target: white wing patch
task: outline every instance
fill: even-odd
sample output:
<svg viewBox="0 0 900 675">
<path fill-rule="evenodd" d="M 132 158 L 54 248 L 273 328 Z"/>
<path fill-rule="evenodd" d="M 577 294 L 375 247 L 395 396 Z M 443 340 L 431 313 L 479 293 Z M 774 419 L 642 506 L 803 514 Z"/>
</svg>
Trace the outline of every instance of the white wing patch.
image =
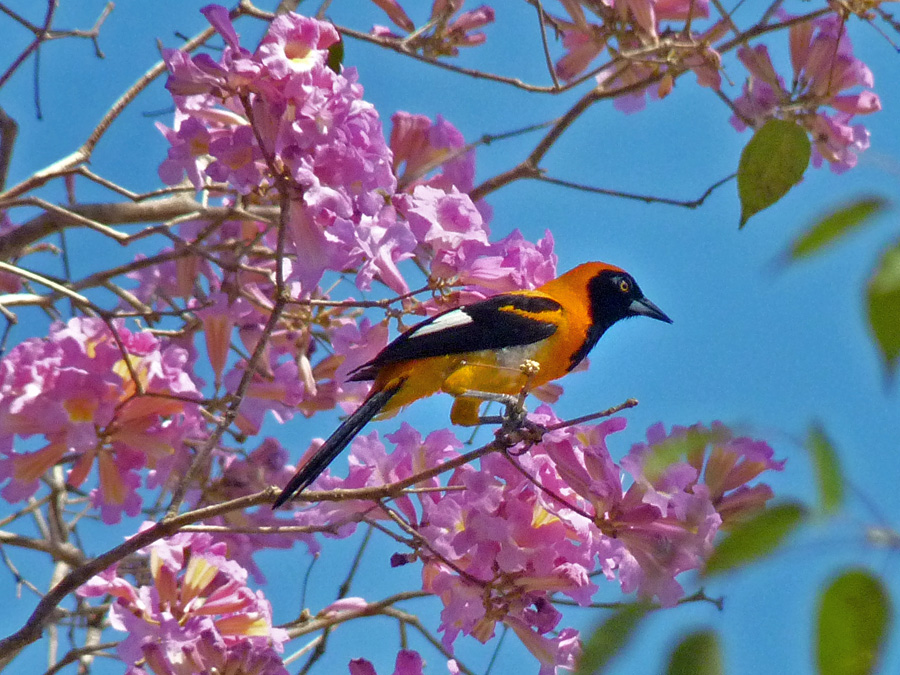
<svg viewBox="0 0 900 675">
<path fill-rule="evenodd" d="M 460 308 L 451 311 L 439 316 L 432 322 L 423 326 L 412 333 L 409 337 L 412 341 L 417 337 L 440 332 L 451 328 L 473 323 L 472 317 Z"/>
</svg>

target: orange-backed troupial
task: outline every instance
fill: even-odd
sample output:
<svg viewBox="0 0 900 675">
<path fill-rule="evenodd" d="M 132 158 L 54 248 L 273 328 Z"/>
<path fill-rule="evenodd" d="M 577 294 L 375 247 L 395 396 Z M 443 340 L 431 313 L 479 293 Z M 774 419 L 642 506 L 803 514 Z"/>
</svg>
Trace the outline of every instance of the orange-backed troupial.
<svg viewBox="0 0 900 675">
<path fill-rule="evenodd" d="M 488 399 L 513 404 L 525 388 L 533 388 L 561 377 L 581 362 L 608 328 L 623 318 L 645 316 L 671 323 L 671 319 L 644 296 L 634 279 L 621 268 L 595 261 L 581 265 L 534 290 L 505 293 L 433 316 L 404 332 L 367 363 L 351 372 L 350 381 L 374 381 L 367 398 L 301 466 L 275 501 L 274 508 L 283 504 L 294 494 L 307 488 L 374 416 L 395 411 L 419 399 L 442 391 L 455 397 L 450 419 L 454 424 L 471 425 L 479 423 L 479 406 Z"/>
</svg>

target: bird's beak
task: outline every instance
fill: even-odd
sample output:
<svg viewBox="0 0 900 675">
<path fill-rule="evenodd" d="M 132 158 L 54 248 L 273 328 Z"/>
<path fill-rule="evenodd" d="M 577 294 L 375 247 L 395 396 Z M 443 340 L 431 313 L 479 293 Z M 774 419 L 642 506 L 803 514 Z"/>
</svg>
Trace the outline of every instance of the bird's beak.
<svg viewBox="0 0 900 675">
<path fill-rule="evenodd" d="M 641 298 L 632 301 L 629 307 L 629 313 L 632 315 L 641 315 L 656 319 L 670 324 L 674 322 L 652 302 L 645 298 Z"/>
</svg>

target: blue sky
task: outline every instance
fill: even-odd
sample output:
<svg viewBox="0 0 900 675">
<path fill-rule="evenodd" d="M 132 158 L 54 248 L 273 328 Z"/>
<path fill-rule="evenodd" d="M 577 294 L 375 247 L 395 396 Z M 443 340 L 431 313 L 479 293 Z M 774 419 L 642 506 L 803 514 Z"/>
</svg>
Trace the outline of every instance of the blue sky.
<svg viewBox="0 0 900 675">
<path fill-rule="evenodd" d="M 846 477 L 874 508 L 852 493 L 840 517 L 815 524 L 774 559 L 707 585 L 709 595 L 725 595 L 725 611 L 699 605 L 658 613 L 618 662 L 615 673 L 658 672 L 674 640 L 685 630 L 708 625 L 722 632 L 729 672 L 812 672 L 812 616 L 817 591 L 844 565 L 862 565 L 884 575 L 899 599 L 896 555 L 865 545 L 864 527 L 883 521 L 896 528 L 900 501 L 897 443 L 900 438 L 897 385 L 888 383 L 866 327 L 863 297 L 866 281 L 883 248 L 897 239 L 896 208 L 829 253 L 784 269 L 775 263 L 791 241 L 820 215 L 852 198 L 874 193 L 896 200 L 900 168 L 898 57 L 893 47 L 872 28 L 857 22 L 850 27 L 857 55 L 872 68 L 884 111 L 863 120 L 872 132 L 872 149 L 863 154 L 858 167 L 844 176 L 813 168 L 780 204 L 753 218 L 742 232 L 737 229 L 739 209 L 734 182 L 720 188 L 696 211 L 592 195 L 533 181 L 519 181 L 490 196 L 496 237 L 518 228 L 533 240 L 552 230 L 562 271 L 586 260 L 604 260 L 625 267 L 675 323 L 627 322 L 610 331 L 591 355 L 591 370 L 568 377 L 556 412 L 563 418 L 593 412 L 635 396 L 642 404 L 628 413 L 628 427 L 610 446 L 620 458 L 652 423 L 683 424 L 721 420 L 768 439 L 788 466 L 771 480 L 778 496 L 815 500 L 810 468 L 800 443 L 812 421 L 820 420 L 838 447 Z M 728 123 L 728 108 L 686 76 L 666 100 L 650 102 L 644 112 L 628 116 L 603 103 L 586 113 L 552 150 L 543 165 L 549 175 L 602 187 L 682 199 L 694 199 L 714 182 L 733 172 L 749 133 L 737 134 Z M 177 46 L 176 32 L 192 35 L 207 25 L 197 10 L 206 3 L 165 1 L 119 4 L 107 21 L 99 41 L 108 58 L 95 60 L 90 43 L 72 40 L 45 45 L 41 55 L 42 122 L 35 122 L 30 64 L 0 91 L 0 105 L 22 126 L 9 181 L 13 184 L 78 147 L 110 104 L 158 58 L 155 40 Z M 559 96 L 533 94 L 439 70 L 359 42 L 346 41 L 345 65 L 357 66 L 366 95 L 387 122 L 395 110 L 445 117 L 471 139 L 524 127 L 562 115 L 586 89 Z M 143 115 L 170 106 L 160 80 L 127 111 L 97 149 L 92 168 L 138 192 L 159 186 L 155 168 L 165 154 L 165 143 L 153 128 L 154 118 Z M 523 3 L 497 2 L 497 23 L 488 29 L 488 44 L 464 54 L 458 62 L 543 84 L 549 83 L 532 9 Z M 338 630 L 321 672 L 344 672 L 349 657 L 365 656 L 390 673 L 398 642 L 394 625 L 373 618 L 360 631 Z M 308 559 L 300 549 L 265 554 L 278 621 L 293 618 Z M 376 542 L 367 554 L 368 572 L 358 579 L 353 592 L 374 600 L 417 582 L 415 569 L 387 570 L 390 544 Z M 307 603 L 315 611 L 332 600 L 359 539 L 330 546 L 314 570 Z M 540 136 L 532 135 L 495 143 L 477 152 L 480 180 L 520 162 Z M 312 437 L 327 435 L 338 417 L 325 414 L 267 428 L 298 456 Z M 401 418 L 424 430 L 445 424 L 450 402 L 437 396 L 374 428 L 390 433 Z M 363 30 L 386 21 L 373 4 L 335 1 L 329 14 L 337 23 Z M 17 627 L 34 606 L 32 597 L 13 602 L 14 588 L 6 573 L 0 575 L 0 599 L 8 609 L 0 619 L 0 633 Z M 73 236 L 75 276 L 93 270 L 97 254 L 123 255 L 107 244 Z M 61 4 L 58 26 L 88 27 L 104 4 L 95 0 Z M 511 637 L 504 645 L 495 672 L 538 670 Z M 4 62 L 26 44 L 30 36 L 0 15 Z M 491 652 L 461 639 L 457 647 L 469 666 L 482 673 Z M 726 60 L 726 90 L 735 97 L 746 73 L 733 59 Z M 46 330 L 39 317 L 28 315 L 14 335 L 17 341 Z M 120 540 L 125 531 L 98 532 L 90 552 L 99 553 Z M 602 619 L 602 613 L 576 610 L 570 621 L 584 627 Z M 246 46 L 259 34 L 259 23 L 246 20 L 237 27 Z M 900 671 L 900 647 L 893 641 L 883 672 Z M 38 22 L 37 3 L 19 1 L 9 5 Z M 16 565 L 29 570 L 40 558 L 14 551 Z M 423 621 L 436 628 L 435 602 L 423 602 Z M 87 187 L 79 196 L 84 202 L 109 198 L 105 192 Z M 445 672 L 438 654 L 424 650 L 433 673 Z M 773 38 L 773 55 L 784 58 L 786 37 Z M 611 584 L 600 593 L 606 601 L 621 598 Z M 28 655 L 41 664 L 39 648 Z"/>
</svg>

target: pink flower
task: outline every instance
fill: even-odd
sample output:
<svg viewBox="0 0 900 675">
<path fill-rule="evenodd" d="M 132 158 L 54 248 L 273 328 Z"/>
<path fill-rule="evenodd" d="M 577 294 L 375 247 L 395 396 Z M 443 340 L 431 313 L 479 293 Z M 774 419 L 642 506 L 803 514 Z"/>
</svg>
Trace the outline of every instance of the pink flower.
<svg viewBox="0 0 900 675">
<path fill-rule="evenodd" d="M 514 618 L 510 618 L 505 622 L 515 633 L 526 647 L 538 660 L 540 664 L 539 675 L 556 675 L 559 668 L 568 671 L 573 671 L 582 652 L 582 646 L 578 631 L 571 628 L 564 629 L 554 638 L 549 638 L 529 628 L 525 623 Z"/>
<path fill-rule="evenodd" d="M 714 422 L 709 431 L 713 443 L 709 446 L 706 455 L 697 454 L 690 459 L 692 465 L 699 470 L 703 467 L 703 481 L 710 490 L 710 498 L 723 519 L 726 526 L 752 515 L 765 507 L 766 501 L 772 497 L 772 490 L 762 483 L 753 487 L 746 485 L 765 471 L 782 471 L 786 461 L 774 461 L 774 452 L 766 442 L 744 437 L 735 437 L 730 430 L 719 422 Z M 707 433 L 703 428 L 698 428 L 701 433 Z"/>
<path fill-rule="evenodd" d="M 249 52 L 239 46 L 237 36 L 230 22 L 227 11 L 223 7 L 211 5 L 201 10 L 214 28 L 221 34 L 227 44 L 218 63 L 209 54 L 199 54 L 193 57 L 189 57 L 179 50 L 163 50 L 163 57 L 171 75 L 165 86 L 174 96 L 193 96 L 201 94 L 211 94 L 218 98 L 223 98 L 244 89 L 258 77 L 260 70 L 250 57 Z"/>
<path fill-rule="evenodd" d="M 241 49 L 238 36 L 232 24 L 228 11 L 223 7 L 218 5 L 210 4 L 199 10 L 225 41 L 228 47 L 233 50 L 238 51 Z"/>
<path fill-rule="evenodd" d="M 517 229 L 506 237 L 486 246 L 464 246 L 454 250 L 439 251 L 432 266 L 432 273 L 439 278 L 457 278 L 460 283 L 468 287 L 468 292 L 485 297 L 493 293 L 535 288 L 556 277 L 557 256 L 553 253 L 554 243 L 550 230 L 545 232 L 545 236 L 535 244 L 525 239 Z"/>
<path fill-rule="evenodd" d="M 136 297 L 153 307 L 170 309 L 166 298 L 192 298 L 199 281 L 207 281 L 215 288 L 220 282 L 215 271 L 209 261 L 199 256 L 185 255 L 173 260 L 168 260 L 152 265 L 147 264 L 127 274 L 128 278 L 137 282 L 137 286 L 132 291 Z M 146 260 L 147 256 L 139 253 L 135 257 L 135 262 Z M 164 248 L 159 252 L 164 255 L 173 250 Z"/>
<path fill-rule="evenodd" d="M 393 209 L 385 208 L 377 217 L 361 216 L 358 225 L 346 219 L 337 218 L 331 228 L 330 233 L 351 258 L 359 261 L 356 285 L 360 290 L 367 291 L 371 289 L 372 281 L 376 279 L 400 296 L 411 291 L 397 265 L 404 260 L 412 258 L 417 245 L 416 239 L 405 222 L 397 222 Z"/>
<path fill-rule="evenodd" d="M 296 73 L 310 72 L 314 67 L 324 65 L 327 61 L 327 48 L 341 39 L 331 24 L 289 13 L 277 16 L 271 23 L 268 30 L 257 51 L 256 56 L 272 77 L 280 79 Z"/>
<path fill-rule="evenodd" d="M 555 64 L 555 70 L 558 76 L 564 80 L 569 81 L 573 79 L 588 68 L 591 63 L 605 49 L 610 36 L 606 30 L 599 26 L 585 22 L 563 32 L 563 46 L 569 51 Z"/>
<path fill-rule="evenodd" d="M 176 131 L 172 131 L 157 122 L 157 127 L 164 134 L 171 144 L 166 160 L 161 163 L 159 169 L 159 175 L 162 181 L 169 185 L 176 185 L 181 181 L 185 173 L 197 190 L 203 186 L 198 165 L 198 159 L 208 155 L 211 135 L 207 127 L 194 118 L 189 117 L 184 119 Z"/>
<path fill-rule="evenodd" d="M 388 343 L 388 325 L 384 322 L 373 324 L 366 317 L 359 324 L 348 322 L 336 327 L 330 335 L 330 340 L 336 354 L 340 354 L 341 362 L 336 371 L 335 378 L 343 383 L 351 371 L 373 359 Z"/>
<path fill-rule="evenodd" d="M 659 43 L 660 23 L 668 21 L 685 22 L 689 18 L 693 21 L 709 17 L 708 1 L 674 0 L 610 0 L 591 10 L 603 20 L 599 25 L 588 21 L 581 3 L 574 0 L 562 0 L 570 18 L 557 20 L 563 28 L 563 45 L 568 51 L 556 64 L 556 72 L 562 79 L 570 81 L 586 70 L 594 59 L 604 52 L 608 46 L 612 57 L 633 50 L 642 50 L 644 55 L 624 66 L 619 61 L 598 75 L 597 80 L 601 87 L 611 90 L 637 85 L 669 70 L 667 66 L 647 52 L 647 46 Z M 693 35 L 693 44 L 685 46 L 668 44 L 661 46 L 666 60 L 677 59 L 685 66 L 696 72 L 700 85 L 718 89 L 720 85 L 718 53 L 709 46 L 721 34 L 721 29 L 714 26 L 706 32 Z M 633 112 L 644 108 L 645 89 L 618 96 L 614 103 L 615 107 L 625 112 Z M 665 97 L 672 85 L 672 76 L 666 75 L 661 79 L 660 87 L 650 93 L 659 98 Z"/>
<path fill-rule="evenodd" d="M 305 295 L 309 296 L 318 283 L 330 262 L 330 253 L 331 247 L 323 228 L 318 225 L 308 210 L 300 204 L 292 203 L 287 224 L 290 240 L 298 254 L 299 265 L 294 270 L 300 282 Z"/>
<path fill-rule="evenodd" d="M 397 655 L 395 665 L 395 669 L 393 675 L 423 675 L 424 671 L 424 661 L 420 655 L 416 652 L 411 650 L 400 650 Z M 372 663 L 364 659 L 360 658 L 351 660 L 349 664 L 349 669 L 350 675 L 377 675 Z"/>
<path fill-rule="evenodd" d="M 112 627 L 129 634 L 116 648 L 121 659 L 132 667 L 146 660 L 156 673 L 226 672 L 237 668 L 243 673 L 266 675 L 282 675 L 286 673 L 277 652 L 281 652 L 288 636 L 286 632 L 272 626 L 270 605 L 261 592 L 252 592 L 246 585 L 247 571 L 225 557 L 226 546 L 204 533 L 183 533 L 153 543 L 142 552 L 149 555 L 149 570 L 153 585 L 136 587 L 119 577 L 114 566 L 80 587 L 78 594 L 83 597 L 101 597 L 110 593 L 115 599 L 110 617 Z"/>
<path fill-rule="evenodd" d="M 435 251 L 458 249 L 466 242 L 488 243 L 489 230 L 482 217 L 467 195 L 460 193 L 454 188 L 449 192 L 425 186 L 419 186 L 413 191 L 412 198 L 401 207 L 412 232 L 420 242 L 429 246 Z"/>
<path fill-rule="evenodd" d="M 765 46 L 743 47 L 737 53 L 751 74 L 744 86 L 742 96 L 735 101 L 736 114 L 730 122 L 737 130 L 743 130 L 748 122 L 757 127 L 772 116 L 793 119 L 808 129 L 813 141 L 813 163 L 817 168 L 826 160 L 834 172 L 839 173 L 856 166 L 858 153 L 869 147 L 869 134 L 863 126 L 850 124 L 854 115 L 869 114 L 881 109 L 880 98 L 868 89 L 874 85 L 872 74 L 868 67 L 853 56 L 852 45 L 840 18 L 832 14 L 815 20 L 792 25 L 790 29 L 790 54 L 793 73 L 791 87 L 787 86 L 776 70 Z M 838 111 L 835 115 L 820 109 L 828 105 Z M 844 93 L 855 87 L 868 88 L 856 93 Z M 782 18 L 789 19 L 789 15 L 782 13 Z"/>
<path fill-rule="evenodd" d="M 61 460 L 74 460 L 67 481 L 76 488 L 84 483 L 95 463 L 98 470 L 98 486 L 91 494 L 106 523 L 118 522 L 122 511 L 135 516 L 141 507 L 139 470 L 149 466 L 156 474 L 148 479 L 157 482 L 169 472 L 177 454 L 185 452 L 185 440 L 205 435 L 197 406 L 188 399 L 201 397 L 191 374 L 187 352 L 175 347 L 166 347 L 149 333 L 131 333 L 120 321 L 113 324 L 119 342 L 101 319 L 78 318 L 52 326 L 49 338 L 22 342 L 0 361 L 0 418 L 4 441 L 10 448 L 0 460 L 0 479 L 11 480 L 2 493 L 8 501 L 26 498 L 38 490 L 40 476 Z M 13 439 L 41 435 L 47 444 L 39 451 L 26 453 L 13 450 Z"/>
<path fill-rule="evenodd" d="M 289 355 L 284 356 L 270 352 L 268 362 L 261 364 L 269 373 L 255 372 L 241 404 L 235 423 L 244 433 L 255 434 L 259 432 L 264 416 L 268 412 L 280 423 L 292 418 L 301 402 L 308 396 L 312 396 L 316 393 L 309 391 L 300 375 L 297 360 Z M 223 383 L 226 389 L 234 391 L 242 377 L 247 364 L 241 360 L 225 377 Z"/>
<path fill-rule="evenodd" d="M 458 52 L 457 47 L 469 47 L 483 44 L 486 40 L 486 35 L 478 30 L 494 22 L 495 16 L 494 11 L 490 6 L 484 5 L 475 9 L 464 12 L 451 22 L 448 27 L 447 42 L 453 45 L 450 53 L 455 56 Z M 441 0 L 436 0 L 435 5 L 439 4 Z"/>
<path fill-rule="evenodd" d="M 215 181 L 232 183 L 242 194 L 247 194 L 260 186 L 264 164 L 261 151 L 257 147 L 253 129 L 248 125 L 236 127 L 231 134 L 217 136 L 208 146 L 208 153 L 215 158 L 206 169 L 207 175 Z"/>
<path fill-rule="evenodd" d="M 460 152 L 466 147 L 465 137 L 439 114 L 433 124 L 425 115 L 413 115 L 403 112 L 396 112 L 391 119 L 393 125 L 390 138 L 390 147 L 393 153 L 393 167 L 405 189 L 411 192 L 419 183 L 449 191 L 454 187 L 461 192 L 468 192 L 474 187 L 475 165 L 475 151 Z M 433 177 L 426 179 L 427 174 L 438 171 Z"/>
<path fill-rule="evenodd" d="M 415 25 L 403 9 L 396 0 L 373 0 L 374 3 L 381 8 L 398 27 L 407 32 L 411 32 L 415 29 Z"/>
<path fill-rule="evenodd" d="M 205 306 L 195 312 L 202 323 L 207 356 L 215 374 L 215 385 L 217 389 L 221 384 L 222 375 L 228 360 L 233 330 L 236 322 L 246 316 L 251 311 L 246 300 L 242 298 L 233 299 L 224 293 L 219 292 L 211 294 L 207 299 Z"/>
<path fill-rule="evenodd" d="M 841 113 L 831 116 L 821 112 L 810 122 L 809 126 L 815 142 L 812 160 L 814 166 L 820 167 L 824 161 L 829 162 L 831 170 L 835 173 L 841 173 L 856 166 L 858 159 L 858 153 L 870 148 L 870 132 L 862 125 L 851 125 L 852 114 Z"/>
<path fill-rule="evenodd" d="M 428 25 L 406 44 L 410 48 L 420 50 L 429 57 L 454 56 L 458 55 L 460 47 L 469 47 L 483 44 L 487 36 L 478 30 L 494 21 L 494 10 L 488 6 L 482 6 L 476 9 L 467 11 L 454 18 L 455 14 L 461 9 L 463 2 L 456 0 L 434 0 Z M 400 27 L 409 32 L 413 27 L 405 14 L 393 10 L 394 0 L 375 0 L 391 17 Z M 382 38 L 400 39 L 384 26 L 375 26 L 372 32 Z"/>
<path fill-rule="evenodd" d="M 222 69 L 206 55 L 200 55 L 193 58 L 178 49 L 163 50 L 163 59 L 170 74 L 165 86 L 173 96 L 191 96 L 218 92 L 225 84 Z"/>
</svg>

